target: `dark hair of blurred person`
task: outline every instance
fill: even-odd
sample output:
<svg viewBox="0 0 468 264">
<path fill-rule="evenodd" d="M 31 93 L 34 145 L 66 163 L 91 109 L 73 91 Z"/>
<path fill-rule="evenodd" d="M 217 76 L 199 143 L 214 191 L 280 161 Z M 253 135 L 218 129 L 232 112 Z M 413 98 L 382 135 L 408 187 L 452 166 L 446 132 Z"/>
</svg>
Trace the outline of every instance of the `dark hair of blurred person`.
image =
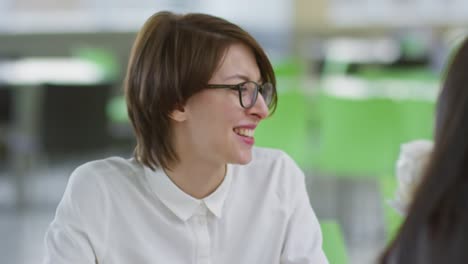
<svg viewBox="0 0 468 264">
<path fill-rule="evenodd" d="M 381 256 L 380 263 L 385 264 L 446 264 L 468 263 L 468 118 L 468 39 L 465 39 L 457 50 L 447 70 L 444 83 L 437 104 L 436 121 L 434 147 L 421 182 L 417 189 L 407 215 L 395 238 Z"/>
</svg>

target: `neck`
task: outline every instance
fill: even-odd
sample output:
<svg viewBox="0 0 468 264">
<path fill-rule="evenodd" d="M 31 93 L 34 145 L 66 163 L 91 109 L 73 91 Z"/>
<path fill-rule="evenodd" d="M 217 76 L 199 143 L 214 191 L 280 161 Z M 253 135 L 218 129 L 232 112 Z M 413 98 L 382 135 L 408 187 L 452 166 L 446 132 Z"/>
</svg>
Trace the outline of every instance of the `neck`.
<svg viewBox="0 0 468 264">
<path fill-rule="evenodd" d="M 181 190 L 195 198 L 202 199 L 206 197 L 215 191 L 223 181 L 226 173 L 226 165 L 224 164 L 216 166 L 217 165 L 209 165 L 193 161 L 182 161 L 182 159 L 176 166 L 172 166 L 170 170 L 165 170 L 168 176 Z"/>
<path fill-rule="evenodd" d="M 174 146 L 179 159 L 177 163 L 170 166 L 170 170 L 166 170 L 166 173 L 173 183 L 177 185 L 181 190 L 195 198 L 202 199 L 206 197 L 215 191 L 223 181 L 225 176 L 227 167 L 225 163 L 213 160 L 206 156 L 206 154 L 195 151 L 198 148 L 188 139 L 192 136 L 185 134 L 188 129 L 183 125 L 185 124 L 174 123 Z"/>
</svg>

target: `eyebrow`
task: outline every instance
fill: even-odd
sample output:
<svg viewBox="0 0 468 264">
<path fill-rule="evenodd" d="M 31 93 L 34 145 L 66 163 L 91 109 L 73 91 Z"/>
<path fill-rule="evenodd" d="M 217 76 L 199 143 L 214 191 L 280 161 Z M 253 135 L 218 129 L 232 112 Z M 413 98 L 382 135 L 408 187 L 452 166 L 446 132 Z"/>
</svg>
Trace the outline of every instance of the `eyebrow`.
<svg viewBox="0 0 468 264">
<path fill-rule="evenodd" d="M 245 81 L 251 81 L 246 75 L 240 74 L 235 74 L 230 76 L 229 76 L 223 79 L 225 80 L 225 81 L 233 79 L 241 79 Z M 262 79 L 261 76 L 259 80 L 257 80 L 257 83 L 262 83 Z"/>
</svg>

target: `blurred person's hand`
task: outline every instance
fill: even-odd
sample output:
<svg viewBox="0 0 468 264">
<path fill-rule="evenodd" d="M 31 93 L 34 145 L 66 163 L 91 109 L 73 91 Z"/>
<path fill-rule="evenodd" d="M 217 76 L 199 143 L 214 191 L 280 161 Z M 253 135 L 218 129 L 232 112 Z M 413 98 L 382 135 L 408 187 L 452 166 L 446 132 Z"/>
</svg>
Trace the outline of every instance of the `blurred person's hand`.
<svg viewBox="0 0 468 264">
<path fill-rule="evenodd" d="M 401 215 L 405 215 L 414 195 L 416 188 L 421 180 L 422 175 L 429 159 L 430 154 L 433 148 L 433 142 L 428 140 L 416 140 L 401 145 L 398 161 L 396 165 L 396 176 L 398 180 L 398 188 L 395 193 L 395 198 L 389 202 L 392 207 L 398 211 Z"/>
</svg>

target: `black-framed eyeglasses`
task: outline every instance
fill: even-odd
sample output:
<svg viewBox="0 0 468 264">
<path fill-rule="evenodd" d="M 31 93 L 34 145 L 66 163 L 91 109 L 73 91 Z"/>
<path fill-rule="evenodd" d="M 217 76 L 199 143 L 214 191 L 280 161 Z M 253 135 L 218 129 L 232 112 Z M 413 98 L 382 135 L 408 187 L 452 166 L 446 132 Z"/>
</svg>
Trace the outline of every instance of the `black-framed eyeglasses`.
<svg viewBox="0 0 468 264">
<path fill-rule="evenodd" d="M 253 81 L 247 81 L 235 85 L 221 84 L 209 84 L 205 87 L 212 89 L 218 89 L 223 88 L 230 89 L 238 91 L 239 99 L 240 103 L 243 108 L 248 109 L 254 106 L 256 102 L 259 91 L 262 96 L 267 106 L 270 107 L 272 101 L 274 88 L 272 84 L 268 82 L 262 84 L 258 84 Z"/>
</svg>

